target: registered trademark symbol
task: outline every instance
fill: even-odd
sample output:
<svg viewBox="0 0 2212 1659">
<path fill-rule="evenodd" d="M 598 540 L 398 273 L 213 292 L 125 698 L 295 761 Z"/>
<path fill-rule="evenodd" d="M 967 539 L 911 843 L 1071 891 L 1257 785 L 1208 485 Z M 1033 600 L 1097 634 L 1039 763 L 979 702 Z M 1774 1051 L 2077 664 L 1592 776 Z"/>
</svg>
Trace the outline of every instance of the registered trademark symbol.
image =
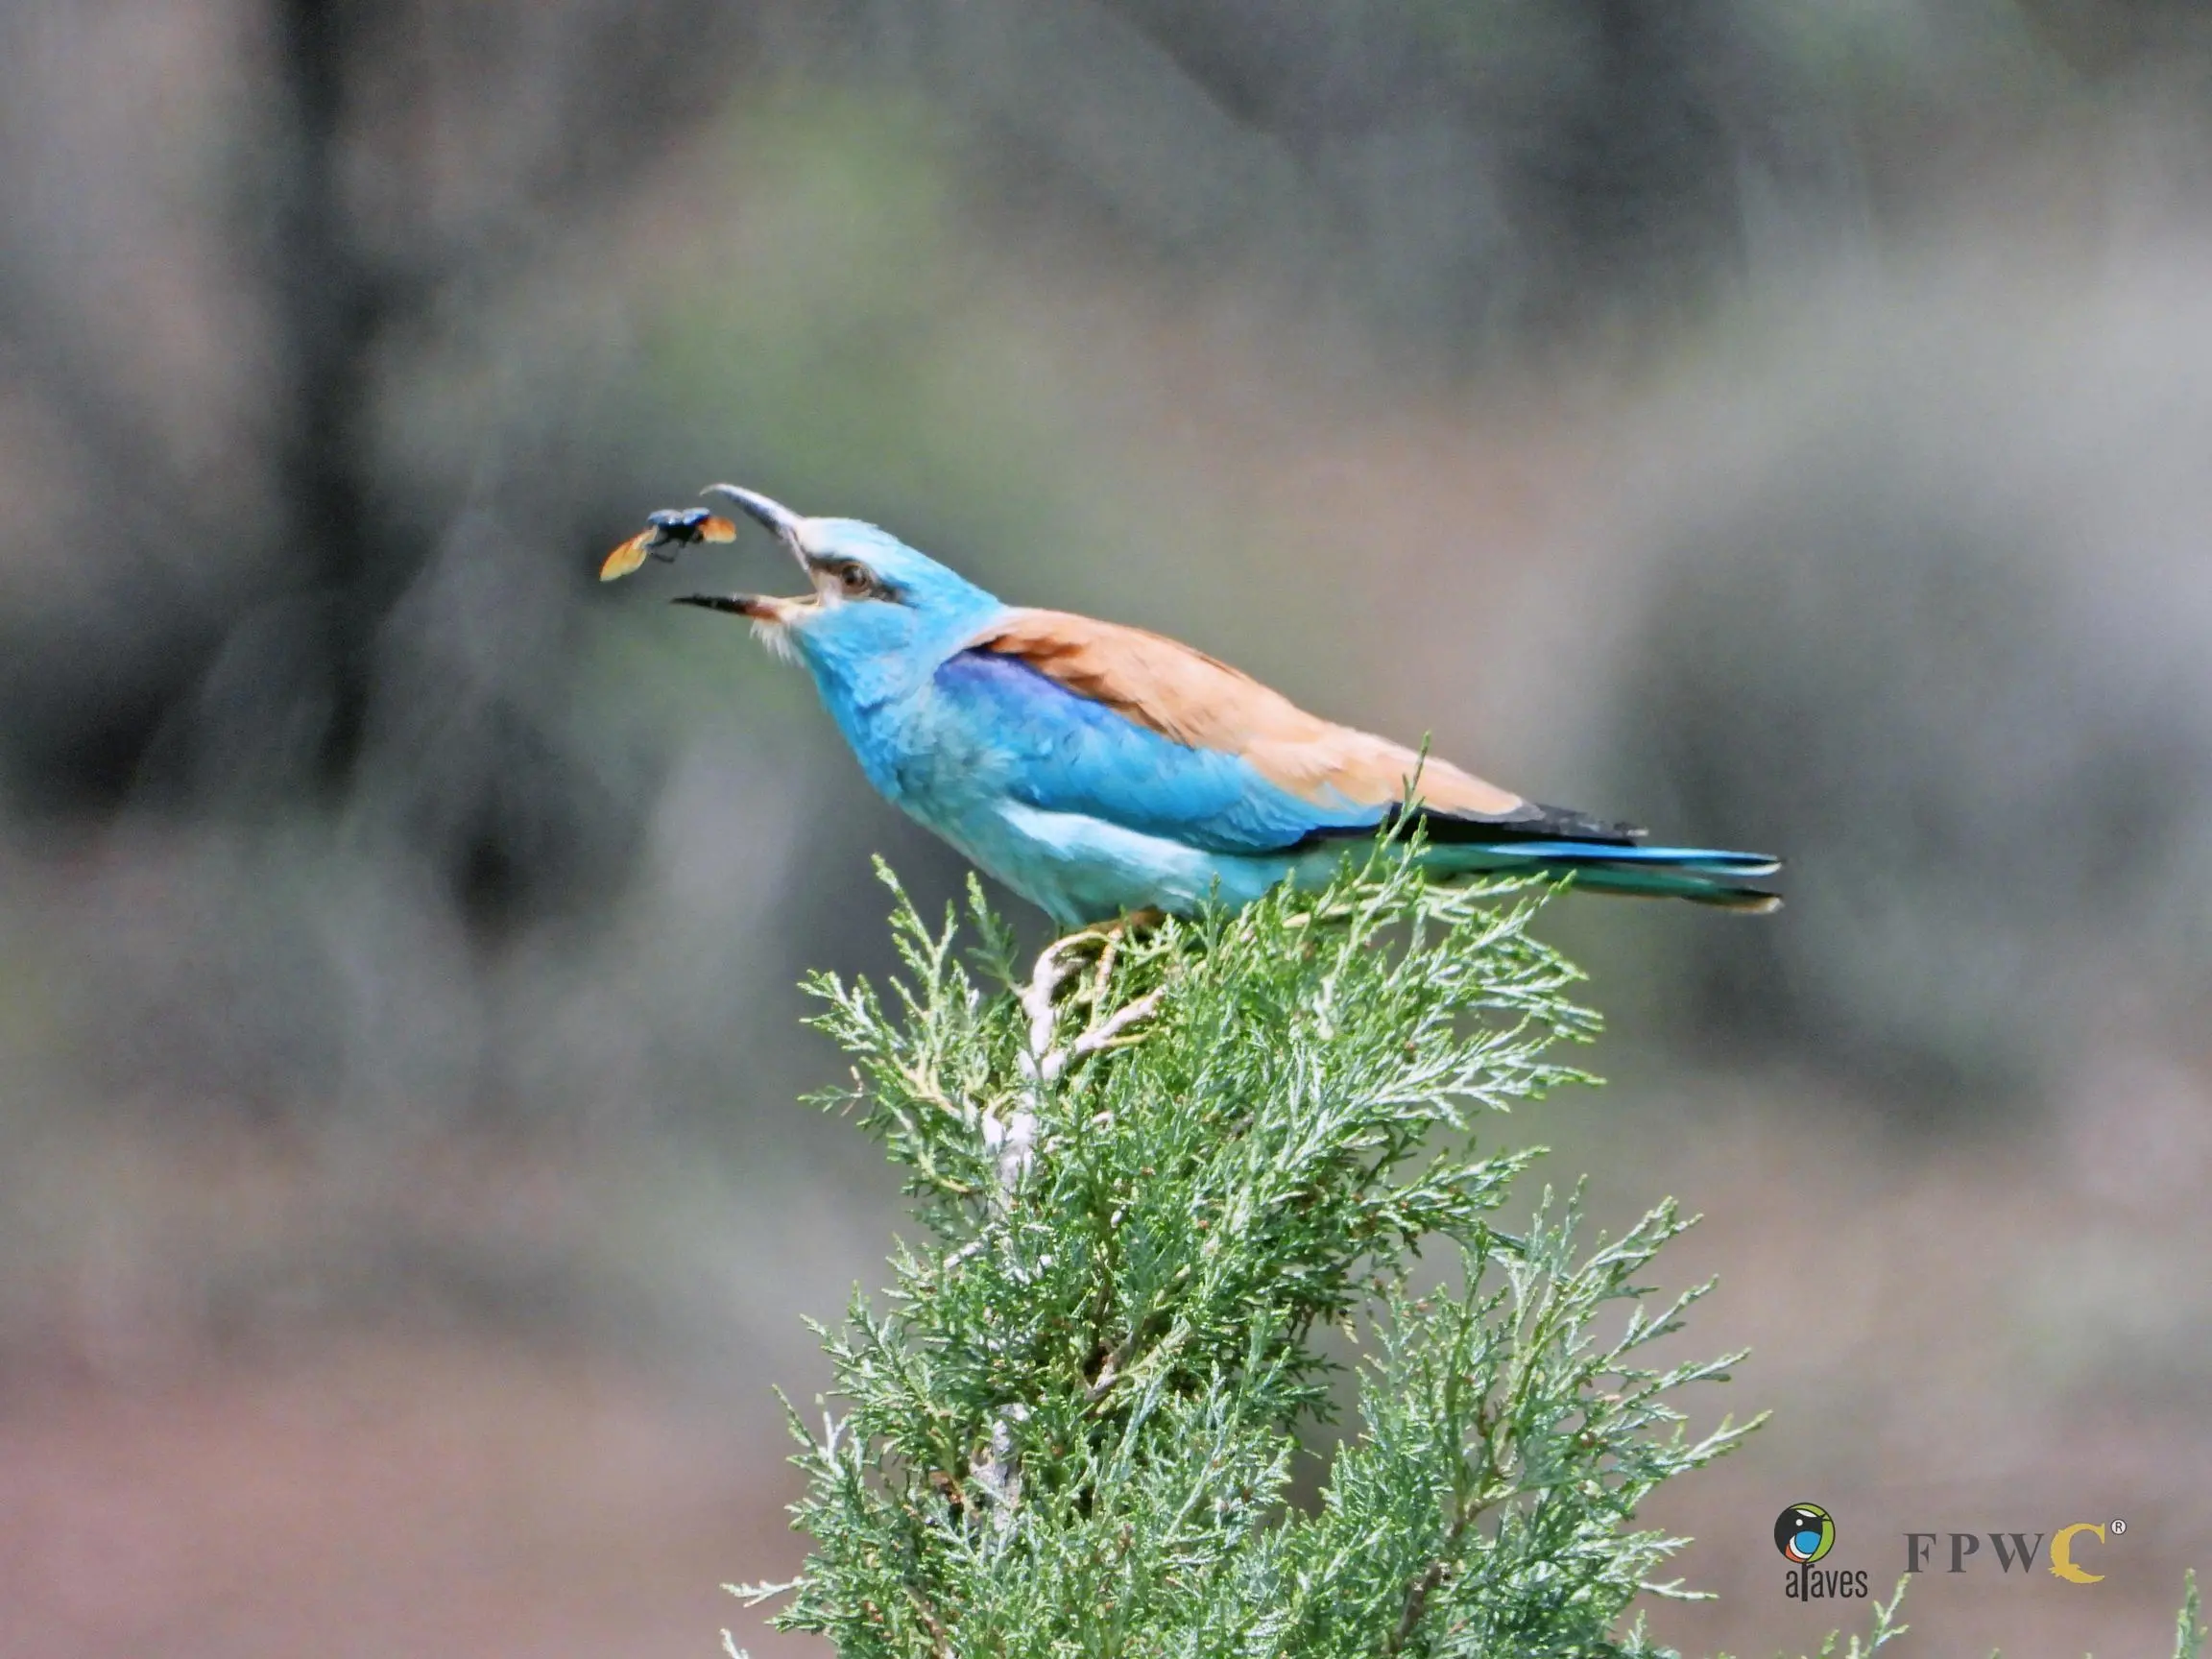
<svg viewBox="0 0 2212 1659">
<path fill-rule="evenodd" d="M 2114 1519 L 2109 1524 L 2109 1530 L 2112 1535 L 2117 1536 L 2124 1534 L 2127 1528 L 2127 1523 L 2121 1519 Z"/>
</svg>

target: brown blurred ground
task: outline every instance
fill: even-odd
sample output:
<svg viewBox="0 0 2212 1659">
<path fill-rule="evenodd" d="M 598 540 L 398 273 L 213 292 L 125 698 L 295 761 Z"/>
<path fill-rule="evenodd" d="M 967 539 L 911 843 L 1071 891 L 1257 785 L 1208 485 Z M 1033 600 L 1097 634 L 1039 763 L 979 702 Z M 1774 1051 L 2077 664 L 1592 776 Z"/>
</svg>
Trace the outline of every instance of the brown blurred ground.
<svg viewBox="0 0 2212 1659">
<path fill-rule="evenodd" d="M 228 1368 L 143 1393 L 104 1387 L 19 1399 L 0 1426 L 0 1510 L 6 1514 L 0 1643 L 24 1659 L 159 1651 L 194 1655 L 706 1652 L 713 1626 L 732 1613 L 714 1586 L 733 1559 L 790 1566 L 796 1555 L 761 1501 L 782 1485 L 780 1470 L 733 1445 L 728 1418 L 668 1398 L 663 1385 L 602 1358 L 504 1348 L 465 1333 L 443 1337 L 355 1336 L 252 1368 Z"/>
</svg>

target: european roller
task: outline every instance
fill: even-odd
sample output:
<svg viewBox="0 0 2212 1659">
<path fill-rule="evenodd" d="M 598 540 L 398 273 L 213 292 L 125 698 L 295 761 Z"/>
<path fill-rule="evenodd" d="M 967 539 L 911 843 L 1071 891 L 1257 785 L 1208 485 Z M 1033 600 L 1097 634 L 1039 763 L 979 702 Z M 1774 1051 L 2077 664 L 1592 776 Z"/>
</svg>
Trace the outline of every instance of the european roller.
<svg viewBox="0 0 2212 1659">
<path fill-rule="evenodd" d="M 1285 880 L 1327 878 L 1349 848 L 1411 804 L 1426 832 L 1425 860 L 1438 874 L 1527 873 L 1570 878 L 1580 891 L 1675 897 L 1739 911 L 1772 910 L 1780 899 L 1746 882 L 1776 872 L 1779 860 L 1752 853 L 1641 845 L 1642 830 L 1530 801 L 1431 756 L 1310 714 L 1241 672 L 1165 636 L 1076 614 L 1009 605 L 879 527 L 847 518 L 803 517 L 748 489 L 710 487 L 775 534 L 800 565 L 810 590 L 799 597 L 690 595 L 677 602 L 748 618 L 762 641 L 804 666 L 868 779 L 882 795 L 1068 929 L 1147 908 L 1185 914 L 1212 900 L 1241 905 Z M 733 537 L 731 521 L 694 511 L 662 513 L 606 560 L 604 579 L 626 574 L 665 547 Z"/>
</svg>

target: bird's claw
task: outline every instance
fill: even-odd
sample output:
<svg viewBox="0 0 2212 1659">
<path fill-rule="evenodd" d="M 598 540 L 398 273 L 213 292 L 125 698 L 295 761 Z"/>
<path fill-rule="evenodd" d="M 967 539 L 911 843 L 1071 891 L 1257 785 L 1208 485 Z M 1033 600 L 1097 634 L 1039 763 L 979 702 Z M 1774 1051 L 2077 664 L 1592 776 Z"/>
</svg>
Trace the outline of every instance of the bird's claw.
<svg viewBox="0 0 2212 1659">
<path fill-rule="evenodd" d="M 1089 924 L 1063 936 L 1049 949 L 1084 942 L 1104 941 L 1116 944 L 1126 935 L 1158 926 L 1166 920 L 1166 913 L 1157 906 L 1146 906 L 1102 921 Z"/>
</svg>

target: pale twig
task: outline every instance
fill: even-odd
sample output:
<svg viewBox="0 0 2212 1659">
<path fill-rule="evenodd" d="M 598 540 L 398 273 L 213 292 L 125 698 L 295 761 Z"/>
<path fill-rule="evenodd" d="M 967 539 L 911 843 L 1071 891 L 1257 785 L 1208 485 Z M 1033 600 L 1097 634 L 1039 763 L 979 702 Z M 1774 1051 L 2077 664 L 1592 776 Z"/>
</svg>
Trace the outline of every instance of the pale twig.
<svg viewBox="0 0 2212 1659">
<path fill-rule="evenodd" d="M 950 1659 L 952 1649 L 949 1634 L 919 1591 L 909 1584 L 902 1587 L 917 1616 L 923 1623 L 931 1640 L 933 1652 L 942 1659 Z"/>
<path fill-rule="evenodd" d="M 1058 1017 L 1055 998 L 1078 968 L 1067 959 L 1074 951 L 1097 946 L 1100 953 L 1090 1001 L 1094 1009 L 1102 998 L 1124 926 L 1136 918 L 1128 918 L 1062 937 L 1039 954 L 1026 986 L 1017 996 L 1028 1024 L 1026 1050 L 1018 1062 L 1030 1097 L 1026 1106 L 1016 1107 L 1003 1118 L 985 1113 L 981 1124 L 986 1149 L 997 1155 L 1001 1187 L 1010 1190 L 1029 1169 L 1034 1160 L 1038 1118 L 1046 1092 L 1076 1061 L 1126 1044 L 1130 1028 L 1157 1012 L 1161 994 L 1156 990 L 1087 1027 L 1072 1042 L 1055 1046 Z"/>
<path fill-rule="evenodd" d="M 1054 942 L 1039 954 L 1028 984 L 1019 998 L 1030 1024 L 1025 1069 L 1034 1082 L 1039 1075 L 1042 1060 L 1049 1050 L 1055 1027 L 1054 998 L 1072 971 L 1063 960 L 1064 951 L 1092 940 L 1095 935 L 1072 934 Z"/>
<path fill-rule="evenodd" d="M 957 1101 L 949 1095 L 917 1067 L 902 1066 L 898 1068 L 900 1076 L 915 1098 L 939 1110 L 961 1123 L 972 1125 L 975 1118 L 975 1109 L 963 1099 Z"/>
</svg>

